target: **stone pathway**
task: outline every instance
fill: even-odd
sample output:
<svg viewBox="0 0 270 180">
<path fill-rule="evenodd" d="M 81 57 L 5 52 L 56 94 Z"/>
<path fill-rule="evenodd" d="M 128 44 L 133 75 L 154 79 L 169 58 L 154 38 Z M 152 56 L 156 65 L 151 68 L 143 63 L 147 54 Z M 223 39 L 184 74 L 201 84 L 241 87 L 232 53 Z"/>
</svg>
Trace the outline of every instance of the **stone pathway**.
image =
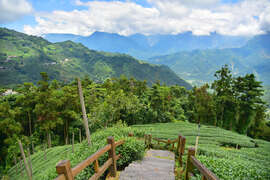
<svg viewBox="0 0 270 180">
<path fill-rule="evenodd" d="M 155 150 L 151 149 L 149 150 L 148 150 L 145 156 L 142 161 L 137 161 L 132 163 L 121 172 L 119 180 L 174 180 L 175 178 L 174 171 L 175 157 L 173 152 L 161 150 Z"/>
</svg>

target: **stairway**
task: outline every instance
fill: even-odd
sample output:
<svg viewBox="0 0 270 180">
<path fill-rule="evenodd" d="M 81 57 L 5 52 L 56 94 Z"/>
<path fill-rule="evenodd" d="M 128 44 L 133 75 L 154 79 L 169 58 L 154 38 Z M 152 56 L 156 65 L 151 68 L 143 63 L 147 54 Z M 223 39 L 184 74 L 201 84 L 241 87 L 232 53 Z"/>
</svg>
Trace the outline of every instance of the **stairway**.
<svg viewBox="0 0 270 180">
<path fill-rule="evenodd" d="M 161 150 L 155 150 L 151 149 L 146 152 L 146 154 L 142 161 L 136 161 L 132 163 L 121 172 L 119 180 L 175 180 L 174 171 L 175 157 L 173 152 Z"/>
</svg>

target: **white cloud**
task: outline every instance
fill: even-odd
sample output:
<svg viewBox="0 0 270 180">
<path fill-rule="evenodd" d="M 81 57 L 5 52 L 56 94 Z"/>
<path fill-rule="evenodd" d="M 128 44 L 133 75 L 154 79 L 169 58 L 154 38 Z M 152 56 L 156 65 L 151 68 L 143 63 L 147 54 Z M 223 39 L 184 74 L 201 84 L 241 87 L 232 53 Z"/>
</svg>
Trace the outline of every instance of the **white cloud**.
<svg viewBox="0 0 270 180">
<path fill-rule="evenodd" d="M 265 31 L 270 32 L 270 7 L 269 7 L 265 10 L 267 11 L 262 12 L 260 15 L 259 20 L 260 18 L 260 26 L 263 31 Z"/>
<path fill-rule="evenodd" d="M 95 31 L 102 31 L 127 35 L 136 33 L 151 34 L 175 34 L 190 31 L 196 35 L 207 35 L 212 32 L 216 32 L 227 35 L 254 35 L 263 33 L 269 29 L 270 23 L 270 0 L 247 0 L 232 4 L 223 4 L 216 0 L 148 0 L 150 7 L 145 7 L 130 1 L 123 2 L 117 1 L 95 1 L 83 2 L 76 0 L 76 5 L 87 7 L 87 10 L 59 11 L 55 11 L 48 13 L 36 14 L 37 26 L 25 26 L 24 31 L 29 34 L 39 35 L 47 33 L 69 33 L 81 35 L 89 35 Z"/>
<path fill-rule="evenodd" d="M 26 0 L 0 0 L 0 23 L 6 23 L 14 21 L 22 17 L 23 16 L 32 12 L 32 7 L 30 3 Z"/>
</svg>

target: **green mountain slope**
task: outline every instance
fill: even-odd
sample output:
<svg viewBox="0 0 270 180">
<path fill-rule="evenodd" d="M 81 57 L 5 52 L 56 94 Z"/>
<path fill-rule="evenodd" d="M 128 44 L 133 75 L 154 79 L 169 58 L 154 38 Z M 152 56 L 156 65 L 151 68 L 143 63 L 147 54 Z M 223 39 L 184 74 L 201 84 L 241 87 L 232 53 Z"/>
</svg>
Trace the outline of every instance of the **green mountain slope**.
<svg viewBox="0 0 270 180">
<path fill-rule="evenodd" d="M 246 45 L 240 48 L 220 49 L 200 50 L 196 50 L 189 52 L 182 52 L 168 55 L 164 56 L 154 57 L 148 60 L 152 63 L 168 65 L 170 67 L 181 77 L 194 84 L 200 84 L 214 80 L 214 76 L 215 71 L 219 69 L 222 65 L 227 64 L 231 67 L 233 74 L 238 75 L 242 75 L 248 73 L 253 73 L 257 76 L 258 80 L 262 81 L 269 86 L 270 82 L 270 48 L 269 44 L 270 40 L 270 34 L 264 34 L 266 35 L 255 36 L 252 40 L 248 41 Z"/>
<path fill-rule="evenodd" d="M 139 80 L 147 80 L 148 84 L 151 84 L 159 80 L 163 84 L 171 85 L 175 84 L 191 88 L 191 86 L 179 77 L 171 70 L 167 66 L 161 65 L 153 65 L 139 61 L 130 56 L 122 54 L 116 54 L 101 52 L 90 50 L 81 44 L 78 44 L 71 41 L 67 41 L 59 43 L 51 43 L 40 37 L 31 36 L 21 33 L 3 28 L 0 28 L 0 85 L 8 85 L 22 83 L 28 81 L 35 82 L 40 79 L 39 72 L 47 72 L 51 79 L 57 79 L 67 82 L 78 76 L 82 77 L 86 75 L 96 81 L 102 81 L 110 77 L 118 77 L 123 74 L 128 77 L 133 77 Z"/>
</svg>

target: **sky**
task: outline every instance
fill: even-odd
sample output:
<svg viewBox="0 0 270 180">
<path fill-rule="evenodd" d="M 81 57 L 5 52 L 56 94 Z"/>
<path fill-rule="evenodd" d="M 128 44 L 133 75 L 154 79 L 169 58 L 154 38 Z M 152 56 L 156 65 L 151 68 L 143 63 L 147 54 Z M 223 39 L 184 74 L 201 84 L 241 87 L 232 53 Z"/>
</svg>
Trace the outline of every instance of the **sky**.
<svg viewBox="0 0 270 180">
<path fill-rule="evenodd" d="M 214 32 L 224 35 L 239 36 L 252 36 L 267 33 L 270 29 L 270 0 L 0 0 L 0 26 L 12 29 L 32 35 L 36 35 L 41 36 L 48 33 L 65 33 L 88 36 L 97 31 L 116 33 L 127 36 L 137 33 L 148 35 L 155 34 L 179 34 L 185 32 L 191 32 L 195 35 L 208 35 Z"/>
</svg>

